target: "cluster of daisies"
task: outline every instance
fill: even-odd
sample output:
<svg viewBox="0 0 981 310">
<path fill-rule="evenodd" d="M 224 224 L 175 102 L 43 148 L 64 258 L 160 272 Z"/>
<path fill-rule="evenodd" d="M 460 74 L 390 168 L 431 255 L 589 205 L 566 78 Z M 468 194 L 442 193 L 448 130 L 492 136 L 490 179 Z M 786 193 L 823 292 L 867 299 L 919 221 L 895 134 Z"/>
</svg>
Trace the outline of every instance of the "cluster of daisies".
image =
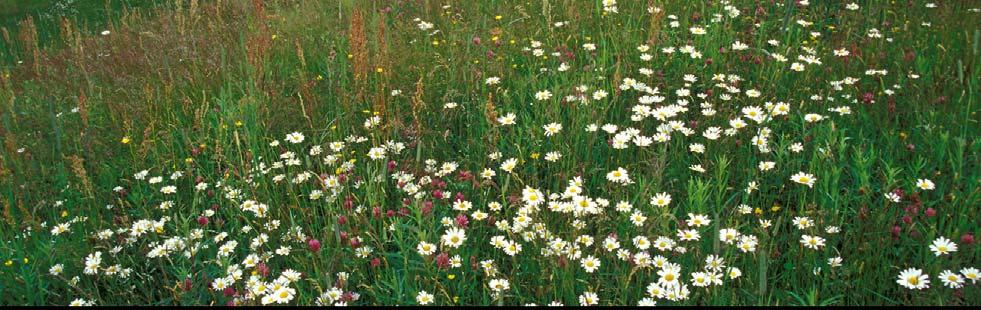
<svg viewBox="0 0 981 310">
<path fill-rule="evenodd" d="M 965 284 L 976 284 L 981 274 L 977 268 L 973 267 L 964 267 L 957 271 L 953 271 L 949 269 L 945 269 L 937 275 L 944 287 L 952 289 L 959 289 L 965 286 Z M 921 269 L 917 268 L 908 268 L 899 272 L 896 283 L 906 288 L 913 290 L 922 290 L 930 287 L 930 276 Z M 945 237 L 941 236 L 933 240 L 928 249 L 938 257 L 952 255 L 959 250 L 956 243 Z"/>
</svg>

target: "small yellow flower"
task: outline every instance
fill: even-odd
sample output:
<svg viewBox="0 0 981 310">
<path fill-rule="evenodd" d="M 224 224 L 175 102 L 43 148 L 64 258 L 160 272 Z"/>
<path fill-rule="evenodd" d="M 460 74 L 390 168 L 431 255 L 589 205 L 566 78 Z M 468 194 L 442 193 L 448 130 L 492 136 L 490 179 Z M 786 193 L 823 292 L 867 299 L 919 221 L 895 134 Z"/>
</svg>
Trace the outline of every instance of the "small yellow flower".
<svg viewBox="0 0 981 310">
<path fill-rule="evenodd" d="M 353 56 L 352 54 L 348 54 L 347 57 L 348 58 L 350 59 L 354 57 Z"/>
<path fill-rule="evenodd" d="M 69 213 L 68 212 L 67 210 L 63 210 L 61 213 L 61 217 L 67 217 Z"/>
<path fill-rule="evenodd" d="M 125 136 L 121 139 L 121 143 L 123 144 L 127 144 L 131 142 L 131 138 L 129 136 Z"/>
<path fill-rule="evenodd" d="M 372 114 L 376 116 L 380 115 L 381 114 L 377 111 L 374 111 Z"/>
<path fill-rule="evenodd" d="M 274 34 L 275 35 L 272 35 L 271 39 L 274 40 L 275 40 L 279 37 L 278 36 Z"/>
<path fill-rule="evenodd" d="M 25 257 L 23 259 L 23 263 L 26 264 L 30 263 L 29 262 L 29 258 Z"/>
<path fill-rule="evenodd" d="M 13 261 L 12 260 L 8 260 L 5 262 L 5 266 L 9 266 L 8 267 L 13 265 Z"/>
<path fill-rule="evenodd" d="M 907 138 L 907 134 L 904 132 L 900 132 L 899 135 L 900 138 L 904 140 Z"/>
<path fill-rule="evenodd" d="M 316 78 L 316 80 L 321 81 L 319 80 L 323 80 L 323 76 L 322 75 L 318 75 Z"/>
<path fill-rule="evenodd" d="M 237 127 L 241 127 L 243 124 L 244 123 L 240 120 L 239 120 L 235 122 L 235 126 Z"/>
<path fill-rule="evenodd" d="M 770 212 L 777 212 L 782 208 L 778 205 L 773 205 L 775 206 L 772 206 L 770 210 L 772 211 Z"/>
<path fill-rule="evenodd" d="M 495 18 L 495 20 L 501 20 L 502 18 L 502 16 L 501 15 L 497 15 L 493 18 Z"/>
<path fill-rule="evenodd" d="M 185 163 L 188 163 L 189 164 L 193 162 L 193 158 L 189 157 L 187 158 L 185 158 Z"/>
<path fill-rule="evenodd" d="M 376 70 L 377 73 L 383 73 L 384 71 L 385 70 L 381 67 L 377 67 Z"/>
<path fill-rule="evenodd" d="M 762 209 L 757 207 L 757 208 L 754 209 L 754 213 L 758 215 L 762 214 L 763 210 Z"/>
<path fill-rule="evenodd" d="M 453 274 L 449 274 L 448 276 L 447 274 L 447 279 L 452 280 L 456 278 L 457 277 Z"/>
<path fill-rule="evenodd" d="M 456 303 L 460 302 L 459 301 L 459 297 L 458 296 L 454 296 L 453 298 L 453 302 Z"/>
<path fill-rule="evenodd" d="M 531 153 L 530 157 L 533 159 L 538 159 L 540 156 L 540 154 L 536 152 L 532 152 L 534 153 Z"/>
</svg>

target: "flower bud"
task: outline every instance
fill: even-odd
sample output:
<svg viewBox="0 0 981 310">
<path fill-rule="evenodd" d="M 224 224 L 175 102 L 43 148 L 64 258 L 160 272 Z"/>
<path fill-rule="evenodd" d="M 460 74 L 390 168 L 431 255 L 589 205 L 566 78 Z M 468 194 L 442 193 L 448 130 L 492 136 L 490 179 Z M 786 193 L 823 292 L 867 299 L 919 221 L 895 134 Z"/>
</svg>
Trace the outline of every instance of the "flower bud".
<svg viewBox="0 0 981 310">
<path fill-rule="evenodd" d="M 462 228 L 466 228 L 469 222 L 469 221 L 468 217 L 464 214 L 459 214 L 455 219 L 455 221 L 456 225 Z"/>
<path fill-rule="evenodd" d="M 971 233 L 966 233 L 961 236 L 961 243 L 967 245 L 971 245 L 975 242 L 974 237 Z"/>
<path fill-rule="evenodd" d="M 321 249 L 321 243 L 319 240 L 315 239 L 309 239 L 307 242 L 309 249 L 314 252 L 319 252 Z"/>
</svg>

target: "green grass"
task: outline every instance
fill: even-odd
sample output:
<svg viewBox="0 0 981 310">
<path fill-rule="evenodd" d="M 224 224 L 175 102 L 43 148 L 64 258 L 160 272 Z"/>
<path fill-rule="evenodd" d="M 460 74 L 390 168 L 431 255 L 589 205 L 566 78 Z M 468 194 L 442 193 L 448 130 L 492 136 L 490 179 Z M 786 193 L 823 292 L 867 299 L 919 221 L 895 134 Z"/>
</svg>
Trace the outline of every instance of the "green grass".
<svg viewBox="0 0 981 310">
<path fill-rule="evenodd" d="M 15 36 L 21 28 L 20 24 L 30 17 L 37 27 L 40 44 L 44 46 L 52 44 L 52 36 L 57 34 L 63 18 L 94 33 L 102 31 L 110 19 L 114 19 L 127 10 L 134 10 L 151 8 L 162 3 L 162 1 L 151 0 L 59 0 L 2 0 L 0 4 L 0 27 L 6 28 L 10 35 Z M 10 49 L 10 42 L 4 42 L 0 44 L 0 49 Z"/>
<path fill-rule="evenodd" d="M 29 2 L 8 0 L 0 2 L 0 16 L 11 19 L 19 19 L 26 15 L 43 9 L 51 6 L 55 1 L 52 0 L 48 1 L 37 1 Z"/>
<path fill-rule="evenodd" d="M 315 304 L 331 287 L 360 296 L 351 305 L 415 305 L 421 290 L 432 294 L 436 305 L 578 304 L 586 292 L 596 293 L 601 305 L 637 305 L 660 278 L 659 268 L 639 267 L 602 247 L 609 235 L 630 255 L 646 252 L 678 265 L 689 295 L 682 299 L 656 297 L 658 305 L 971 305 L 981 304 L 978 286 L 969 280 L 959 289 L 945 288 L 939 274 L 979 266 L 979 247 L 963 238 L 980 234 L 975 209 L 981 202 L 978 134 L 979 11 L 970 1 L 949 1 L 927 9 L 927 1 L 859 1 L 857 11 L 835 1 L 815 1 L 804 7 L 789 1 L 731 1 L 741 14 L 733 18 L 719 2 L 651 1 L 664 13 L 649 13 L 647 2 L 619 0 L 618 13 L 604 12 L 602 1 L 496 1 L 462 2 L 260 1 L 176 1 L 136 7 L 134 2 L 79 3 L 67 14 L 40 2 L 0 2 L 0 18 L 8 33 L 0 38 L 0 206 L 4 224 L 0 226 L 0 304 L 64 305 L 80 299 L 101 305 L 182 305 L 261 304 L 261 297 L 246 299 L 248 276 L 272 283 L 288 268 L 300 272 L 290 304 Z M 521 200 L 525 189 L 561 194 L 578 177 L 579 198 L 547 198 L 553 203 L 610 202 L 593 214 L 531 207 Z M 631 119 L 643 91 L 619 88 L 627 77 L 659 90 L 651 109 L 682 103 L 688 108 L 674 116 Z M 660 129 L 670 140 L 618 149 L 605 129 L 586 131 L 591 124 L 632 128 L 656 141 Z M 691 280 L 713 254 L 743 275 L 701 288 Z M 230 286 L 240 294 L 232 298 L 207 286 L 216 278 L 226 277 L 229 264 L 242 265 L 243 275 Z M 929 289 L 911 290 L 896 283 L 899 273 L 909 268 L 921 269 L 930 279 Z M 719 239 L 719 231 L 728 228 L 756 238 L 755 250 L 746 252 Z M 441 238 L 460 216 L 467 217 L 466 240 L 459 248 L 441 244 Z M 746 106 L 763 108 L 769 103 L 787 103 L 788 113 L 755 121 L 744 115 Z M 669 237 L 685 250 L 640 249 L 632 239 Z M 747 127 L 712 140 L 703 135 L 708 127 L 728 128 L 740 117 Z M 928 247 L 941 236 L 956 242 L 959 250 L 938 257 Z M 521 244 L 523 250 L 513 257 L 490 243 L 496 235 Z M 99 251 L 103 257 L 97 274 L 84 274 L 86 256 Z M 385 160 L 369 158 L 370 149 L 401 142 L 404 150 L 388 149 Z M 607 180 L 607 173 L 623 167 L 633 183 L 621 185 Z M 268 274 L 242 263 L 250 254 L 263 255 Z M 822 237 L 825 245 L 815 250 L 801 246 L 802 235 Z M 790 70 L 810 48 L 821 62 Z M 460 257 L 460 267 L 439 267 L 437 254 Z M 703 215 L 712 222 L 702 227 L 685 227 L 690 214 Z M 496 295 L 488 285 L 492 279 L 509 280 L 510 289 Z M 798 171 L 817 177 L 811 187 L 790 181 Z M 762 128 L 769 132 L 766 152 L 751 144 Z M 262 216 L 241 207 L 247 199 L 269 207 Z M 589 255 L 602 264 L 591 274 L 579 265 Z M 672 196 L 668 206 L 653 206 L 650 199 L 661 192 Z M 697 229 L 700 241 L 680 241 L 679 231 Z M 457 193 L 473 205 L 467 212 L 453 209 Z M 130 232 L 149 220 L 159 224 L 138 237 Z M 437 245 L 432 256 L 418 253 L 420 241 Z M 579 248 L 549 251 L 556 238 Z M 543 125 L 561 123 L 562 131 L 547 137 Z M 702 55 L 697 59 L 677 51 L 688 44 Z M 238 243 L 227 257 L 217 253 L 231 239 Z M 500 167 L 510 157 L 519 162 L 510 174 Z M 514 113 L 515 125 L 500 124 L 496 118 Z M 301 144 L 283 138 L 295 131 L 305 135 Z M 792 222 L 806 216 L 814 225 L 800 229 Z M 933 190 L 917 188 L 918 178 L 932 180 Z M 647 43 L 651 59 L 643 60 L 637 46 Z M 886 193 L 902 190 L 899 203 L 888 201 Z M 338 187 L 326 187 L 323 179 L 343 178 Z M 631 223 L 635 211 L 647 218 L 641 226 Z M 105 269 L 116 265 L 129 271 L 126 277 Z M 168 255 L 155 256 L 163 243 L 172 245 Z M 715 74 L 738 75 L 719 85 Z M 318 252 L 308 248 L 310 238 L 323 244 Z M 437 171 L 451 161 L 457 166 L 443 175 Z M 552 92 L 550 100 L 535 99 L 543 89 Z M 250 248 L 260 232 L 269 241 Z M 615 210 L 620 201 L 633 205 L 630 211 Z M 776 166 L 766 172 L 757 167 L 765 160 Z M 381 121 L 367 129 L 364 123 L 374 115 Z M 51 230 L 68 222 L 68 231 L 56 234 Z M 512 228 L 525 217 L 531 222 L 526 228 Z M 706 35 L 691 34 L 694 26 L 705 27 Z M 820 114 L 824 119 L 809 123 L 807 114 Z M 491 179 L 480 176 L 486 168 L 497 172 Z M 58 275 L 48 272 L 57 263 L 65 269 Z M 562 154 L 555 162 L 545 160 L 552 151 Z M 564 100 L 582 94 L 589 103 Z M 705 152 L 692 152 L 692 144 L 703 144 Z M 160 192 L 166 186 L 176 186 L 174 195 Z M 415 17 L 434 25 L 425 31 Z M 493 273 L 480 265 L 492 259 Z M 593 100 L 595 89 L 609 94 Z M 506 231 L 492 223 L 512 223 Z M 828 110 L 845 106 L 850 114 Z M 342 151 L 330 146 L 346 140 Z M 475 210 L 491 216 L 479 221 Z M 841 267 L 827 264 L 840 256 Z M 734 51 L 736 40 L 748 46 Z M 418 185 L 418 196 L 405 192 Z M 36 22 L 21 23 L 29 13 Z"/>
</svg>

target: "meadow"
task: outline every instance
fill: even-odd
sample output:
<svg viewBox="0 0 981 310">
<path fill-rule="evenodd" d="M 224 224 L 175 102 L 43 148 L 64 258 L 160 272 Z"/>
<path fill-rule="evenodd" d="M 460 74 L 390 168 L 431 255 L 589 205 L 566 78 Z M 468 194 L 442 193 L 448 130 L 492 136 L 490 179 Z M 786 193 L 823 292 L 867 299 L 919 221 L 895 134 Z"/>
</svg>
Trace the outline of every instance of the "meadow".
<svg viewBox="0 0 981 310">
<path fill-rule="evenodd" d="M 714 305 L 981 305 L 981 250 L 978 246 L 981 166 L 979 136 L 981 1 L 643 0 L 330 1 L 306 0 L 30 1 L 4 0 L 0 10 L 0 305 L 557 305 Z"/>
</svg>

